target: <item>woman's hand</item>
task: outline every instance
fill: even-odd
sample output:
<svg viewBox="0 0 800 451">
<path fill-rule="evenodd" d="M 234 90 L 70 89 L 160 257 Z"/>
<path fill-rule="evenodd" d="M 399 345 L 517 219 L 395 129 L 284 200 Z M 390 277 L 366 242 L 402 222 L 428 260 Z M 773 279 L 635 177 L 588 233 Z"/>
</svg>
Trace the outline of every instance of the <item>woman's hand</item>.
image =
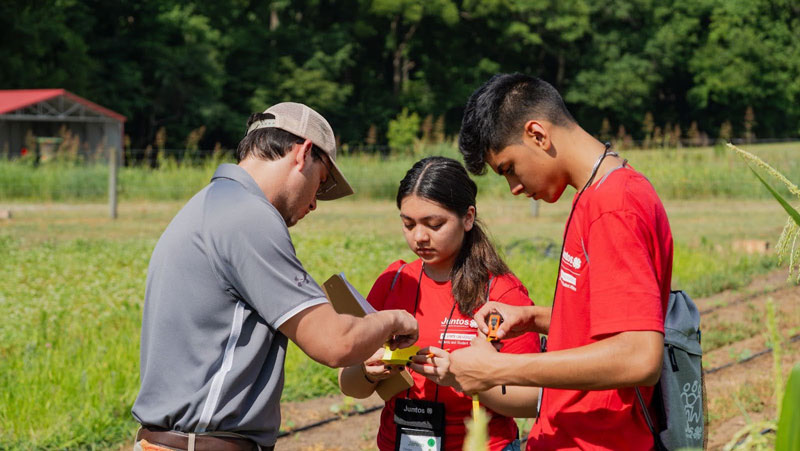
<svg viewBox="0 0 800 451">
<path fill-rule="evenodd" d="M 362 370 L 369 381 L 374 383 L 388 378 L 396 374 L 404 369 L 404 365 L 386 365 L 381 359 L 384 354 L 384 348 L 381 347 L 368 359 L 362 364 Z"/>
<path fill-rule="evenodd" d="M 450 370 L 450 355 L 447 351 L 437 347 L 430 346 L 419 350 L 417 354 L 411 358 L 410 368 L 439 385 L 446 386 L 455 386 L 455 381 L 454 377 Z"/>
</svg>

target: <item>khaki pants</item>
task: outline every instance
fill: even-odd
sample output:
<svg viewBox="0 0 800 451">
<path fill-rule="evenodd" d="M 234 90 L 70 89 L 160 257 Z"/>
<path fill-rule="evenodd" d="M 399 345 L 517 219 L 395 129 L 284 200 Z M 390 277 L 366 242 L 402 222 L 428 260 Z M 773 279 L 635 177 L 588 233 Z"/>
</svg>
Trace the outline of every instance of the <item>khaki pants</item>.
<svg viewBox="0 0 800 451">
<path fill-rule="evenodd" d="M 150 443 L 146 440 L 141 440 L 134 443 L 133 451 L 173 451 L 173 448 L 166 447 Z"/>
</svg>

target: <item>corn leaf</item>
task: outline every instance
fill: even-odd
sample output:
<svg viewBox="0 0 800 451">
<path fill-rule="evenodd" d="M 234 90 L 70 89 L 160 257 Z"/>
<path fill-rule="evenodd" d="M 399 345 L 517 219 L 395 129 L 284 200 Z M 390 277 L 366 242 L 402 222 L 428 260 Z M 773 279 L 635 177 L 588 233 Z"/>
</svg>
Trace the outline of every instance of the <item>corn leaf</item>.
<svg viewBox="0 0 800 451">
<path fill-rule="evenodd" d="M 795 451 L 800 450 L 800 365 L 795 365 L 788 380 L 783 399 L 780 417 L 778 421 L 778 427 L 775 448 L 776 451 Z"/>
<path fill-rule="evenodd" d="M 778 193 L 761 177 L 755 169 L 748 164 L 748 167 L 775 198 L 795 222 L 800 227 L 800 213 L 796 210 Z"/>
</svg>

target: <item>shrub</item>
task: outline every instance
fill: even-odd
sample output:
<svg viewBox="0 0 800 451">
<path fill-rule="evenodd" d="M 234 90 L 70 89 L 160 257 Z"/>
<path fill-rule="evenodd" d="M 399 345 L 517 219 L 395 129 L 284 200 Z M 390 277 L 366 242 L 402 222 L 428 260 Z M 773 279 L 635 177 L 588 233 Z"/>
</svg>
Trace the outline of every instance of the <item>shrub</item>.
<svg viewBox="0 0 800 451">
<path fill-rule="evenodd" d="M 416 140 L 420 127 L 420 119 L 418 114 L 414 112 L 410 114 L 405 107 L 400 114 L 394 119 L 389 122 L 387 136 L 389 146 L 396 150 L 407 149 L 413 146 Z"/>
</svg>

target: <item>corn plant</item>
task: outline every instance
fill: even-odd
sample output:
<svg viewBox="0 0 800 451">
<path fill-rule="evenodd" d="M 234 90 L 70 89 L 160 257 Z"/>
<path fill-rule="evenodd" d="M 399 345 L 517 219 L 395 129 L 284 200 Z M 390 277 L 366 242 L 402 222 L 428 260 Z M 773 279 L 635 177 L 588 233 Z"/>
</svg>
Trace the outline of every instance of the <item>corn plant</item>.
<svg viewBox="0 0 800 451">
<path fill-rule="evenodd" d="M 467 431 L 465 438 L 463 449 L 465 451 L 484 451 L 488 450 L 488 417 L 486 412 L 482 407 L 475 410 L 472 419 L 465 420 Z"/>
<path fill-rule="evenodd" d="M 726 445 L 725 449 L 768 449 L 769 442 L 760 431 L 777 429 L 777 436 L 774 446 L 775 450 L 800 450 L 800 414 L 797 409 L 800 404 L 800 365 L 794 367 L 784 394 L 783 383 L 783 374 L 781 364 L 782 354 L 781 337 L 777 323 L 774 305 L 770 298 L 767 304 L 767 320 L 769 338 L 773 348 L 773 371 L 775 379 L 775 386 L 777 426 L 774 422 L 751 423 L 735 434 L 731 441 Z M 788 258 L 789 278 L 796 269 L 798 274 L 796 281 L 800 282 L 800 248 L 796 245 L 800 234 L 800 215 L 751 165 L 756 165 L 784 184 L 794 196 L 800 199 L 800 189 L 777 170 L 756 156 L 729 143 L 728 147 L 742 157 L 753 173 L 784 209 L 788 213 L 789 217 L 776 246 L 780 259 Z"/>
<path fill-rule="evenodd" d="M 798 237 L 800 237 L 800 213 L 796 210 L 754 169 L 752 165 L 756 165 L 784 184 L 794 196 L 800 199 L 800 189 L 782 174 L 757 156 L 728 143 L 727 146 L 743 158 L 753 173 L 784 209 L 788 213 L 789 217 L 780 237 L 776 249 L 781 263 L 785 257 L 788 261 L 789 274 L 790 278 L 794 271 L 798 271 L 796 281 L 800 283 L 800 246 L 798 246 Z"/>
</svg>

